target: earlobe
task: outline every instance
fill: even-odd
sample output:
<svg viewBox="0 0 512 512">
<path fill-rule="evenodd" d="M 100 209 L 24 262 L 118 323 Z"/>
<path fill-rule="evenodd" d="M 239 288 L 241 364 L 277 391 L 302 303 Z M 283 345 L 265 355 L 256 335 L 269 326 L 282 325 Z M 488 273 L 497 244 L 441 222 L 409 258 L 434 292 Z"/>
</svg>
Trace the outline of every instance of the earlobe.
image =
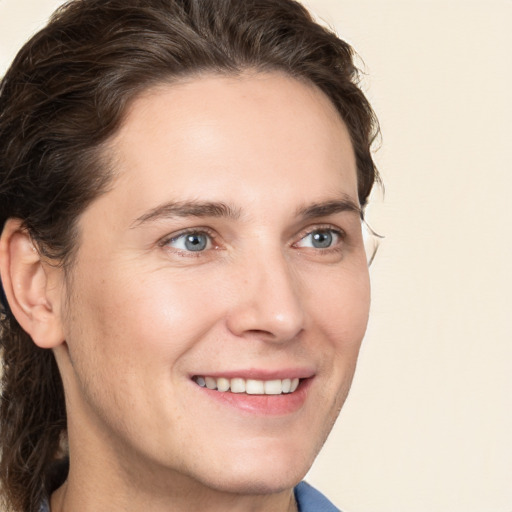
<svg viewBox="0 0 512 512">
<path fill-rule="evenodd" d="M 0 240 L 0 273 L 3 287 L 12 313 L 20 325 L 31 337 L 36 345 L 42 348 L 54 348 L 63 342 L 62 326 L 59 313 L 60 309 L 60 292 L 56 289 L 55 274 L 61 270 L 48 266 L 36 249 L 29 234 L 19 219 L 8 219 L 5 225 Z"/>
</svg>

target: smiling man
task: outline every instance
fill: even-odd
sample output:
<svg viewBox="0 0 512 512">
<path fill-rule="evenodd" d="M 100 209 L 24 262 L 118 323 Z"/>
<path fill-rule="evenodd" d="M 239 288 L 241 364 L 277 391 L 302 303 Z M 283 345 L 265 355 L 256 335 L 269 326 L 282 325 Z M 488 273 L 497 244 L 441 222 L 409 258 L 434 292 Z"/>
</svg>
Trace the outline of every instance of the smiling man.
<svg viewBox="0 0 512 512">
<path fill-rule="evenodd" d="M 197 0 L 86 0 L 70 2 L 20 53 L 2 83 L 0 102 L 0 223 L 0 271 L 6 298 L 2 335 L 5 365 L 1 419 L 2 458 L 1 473 L 7 505 L 13 510 L 90 511 L 311 511 L 336 510 L 326 499 L 301 481 L 328 435 L 349 390 L 368 317 L 369 281 L 361 228 L 362 212 L 376 176 L 370 152 L 375 126 L 372 110 L 356 84 L 357 76 L 348 45 L 314 23 L 302 6 L 287 0 Z"/>
</svg>

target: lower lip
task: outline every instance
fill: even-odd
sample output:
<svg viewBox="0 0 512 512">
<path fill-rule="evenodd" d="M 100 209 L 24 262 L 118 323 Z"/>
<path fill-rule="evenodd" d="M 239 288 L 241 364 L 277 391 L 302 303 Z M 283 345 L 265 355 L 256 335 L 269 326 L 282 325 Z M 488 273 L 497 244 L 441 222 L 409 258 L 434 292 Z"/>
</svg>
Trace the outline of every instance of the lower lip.
<svg viewBox="0 0 512 512">
<path fill-rule="evenodd" d="M 299 410 L 305 403 L 312 378 L 308 378 L 300 381 L 299 386 L 295 392 L 291 393 L 276 395 L 251 395 L 243 393 L 221 392 L 196 385 L 197 389 L 213 400 L 247 413 L 259 415 L 269 415 L 276 416 L 290 414 Z"/>
</svg>

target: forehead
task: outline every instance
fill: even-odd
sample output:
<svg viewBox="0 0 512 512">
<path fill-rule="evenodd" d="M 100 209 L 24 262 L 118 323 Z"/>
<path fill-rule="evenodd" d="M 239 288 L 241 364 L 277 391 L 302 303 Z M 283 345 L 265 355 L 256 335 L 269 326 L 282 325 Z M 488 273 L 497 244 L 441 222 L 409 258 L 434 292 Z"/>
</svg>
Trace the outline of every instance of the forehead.
<svg viewBox="0 0 512 512">
<path fill-rule="evenodd" d="M 303 196 L 304 201 L 325 200 L 326 193 L 349 195 L 357 202 L 357 183 L 355 158 L 347 129 L 336 109 L 326 95 L 314 86 L 279 73 L 248 73 L 238 76 L 207 75 L 153 88 L 140 95 L 131 105 L 121 128 L 109 145 L 119 177 L 114 189 L 121 187 L 127 195 L 137 195 L 138 201 L 134 208 L 150 207 L 152 203 L 170 200 L 192 200 L 199 199 L 224 200 L 227 193 L 241 202 L 272 197 L 282 202 L 289 191 Z M 257 190 L 264 190 L 263 197 L 256 197 Z M 133 211 L 134 216 L 144 213 Z"/>
</svg>

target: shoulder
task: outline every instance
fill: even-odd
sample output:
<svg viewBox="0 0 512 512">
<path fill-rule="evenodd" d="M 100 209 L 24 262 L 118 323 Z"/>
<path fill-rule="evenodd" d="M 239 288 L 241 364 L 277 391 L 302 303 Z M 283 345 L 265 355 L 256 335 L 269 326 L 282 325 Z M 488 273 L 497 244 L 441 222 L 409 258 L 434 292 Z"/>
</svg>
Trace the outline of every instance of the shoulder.
<svg viewBox="0 0 512 512">
<path fill-rule="evenodd" d="M 299 512 L 342 512 L 334 505 L 322 494 L 306 482 L 301 482 L 294 488 L 295 496 L 298 506 Z"/>
</svg>

